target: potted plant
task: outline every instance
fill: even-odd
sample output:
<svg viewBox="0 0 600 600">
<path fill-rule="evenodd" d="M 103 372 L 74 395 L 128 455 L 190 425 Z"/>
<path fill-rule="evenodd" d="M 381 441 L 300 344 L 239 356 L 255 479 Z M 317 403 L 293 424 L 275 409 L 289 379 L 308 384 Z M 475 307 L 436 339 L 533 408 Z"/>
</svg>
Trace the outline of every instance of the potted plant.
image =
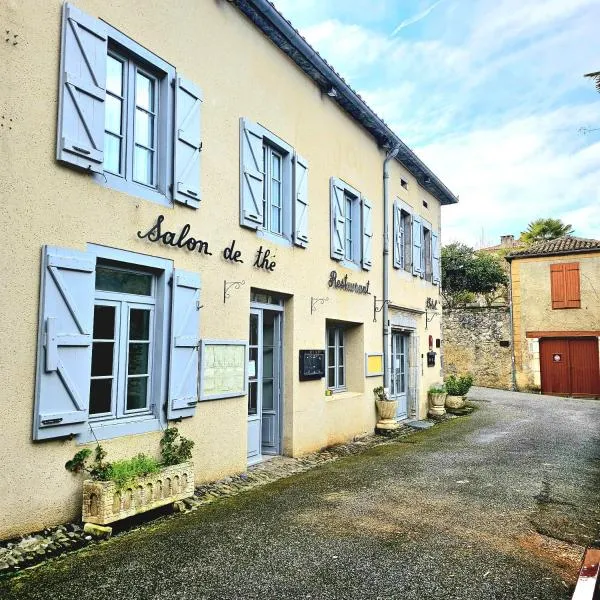
<svg viewBox="0 0 600 600">
<path fill-rule="evenodd" d="M 458 376 L 450 375 L 445 381 L 445 387 L 448 394 L 446 398 L 445 405 L 447 408 L 454 409 L 464 408 L 466 396 L 473 382 L 473 377 L 469 374 Z"/>
<path fill-rule="evenodd" d="M 429 406 L 429 414 L 432 416 L 442 416 L 446 413 L 444 407 L 447 394 L 446 390 L 443 384 L 435 384 L 429 388 L 428 394 Z"/>
<path fill-rule="evenodd" d="M 399 426 L 396 420 L 398 402 L 389 398 L 387 391 L 383 386 L 379 386 L 373 389 L 375 397 L 375 401 L 379 418 L 376 425 L 376 430 L 381 430 L 388 431 L 397 429 Z"/>
<path fill-rule="evenodd" d="M 90 477 L 83 482 L 83 494 L 82 521 L 103 525 L 190 497 L 194 494 L 194 474 L 193 465 L 190 461 L 194 442 L 181 436 L 176 428 L 166 428 L 160 443 L 161 461 L 140 453 L 133 458 L 112 462 L 105 462 L 106 453 L 99 443 L 95 450 L 93 460 L 89 461 L 92 450 L 84 449 L 76 453 L 74 457 L 65 464 L 65 468 L 75 473 L 86 472 Z"/>
</svg>

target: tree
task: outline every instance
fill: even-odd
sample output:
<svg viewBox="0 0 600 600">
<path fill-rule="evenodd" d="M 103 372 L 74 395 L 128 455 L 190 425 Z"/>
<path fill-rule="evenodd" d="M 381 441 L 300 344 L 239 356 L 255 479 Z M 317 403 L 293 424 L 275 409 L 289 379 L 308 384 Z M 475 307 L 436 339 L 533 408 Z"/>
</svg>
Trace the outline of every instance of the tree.
<svg viewBox="0 0 600 600">
<path fill-rule="evenodd" d="M 596 72 L 594 72 L 586 74 L 584 76 L 592 79 L 595 80 L 597 90 L 600 92 L 600 71 Z"/>
<path fill-rule="evenodd" d="M 507 276 L 502 266 L 500 258 L 486 253 L 477 253 L 469 246 L 459 243 L 452 243 L 442 248 L 441 257 L 442 294 L 445 305 L 451 308 L 465 304 L 474 300 L 476 295 L 483 295 L 489 306 L 508 282 Z"/>
<path fill-rule="evenodd" d="M 527 230 L 521 233 L 520 240 L 527 243 L 552 240 L 563 236 L 572 234 L 573 230 L 571 224 L 565 224 L 559 219 L 548 218 L 544 219 L 538 219 L 529 223 Z"/>
</svg>

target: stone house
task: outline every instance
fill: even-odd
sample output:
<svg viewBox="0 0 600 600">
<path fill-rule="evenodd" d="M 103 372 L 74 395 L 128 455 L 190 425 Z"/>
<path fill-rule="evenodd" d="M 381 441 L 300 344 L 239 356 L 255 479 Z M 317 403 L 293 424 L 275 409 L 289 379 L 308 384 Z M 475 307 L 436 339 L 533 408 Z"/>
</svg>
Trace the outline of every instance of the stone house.
<svg viewBox="0 0 600 600">
<path fill-rule="evenodd" d="M 599 353 L 600 331 L 600 241 L 569 236 L 565 236 L 554 240 L 538 242 L 522 249 L 512 251 L 507 257 L 510 268 L 515 386 L 519 389 L 539 390 L 543 393 L 557 395 L 600 397 L 600 368 Z"/>
<path fill-rule="evenodd" d="M 112 461 L 142 452 L 156 456 L 162 429 L 173 424 L 195 442 L 193 461 L 199 483 L 238 472 L 272 454 L 295 456 L 372 431 L 376 421 L 372 388 L 384 384 L 399 403 L 398 419 L 426 417 L 428 387 L 441 380 L 440 319 L 427 319 L 427 304 L 439 302 L 439 246 L 442 208 L 458 199 L 266 0 L 223 0 L 137 3 L 117 0 L 78 0 L 77 6 L 55 0 L 0 3 L 3 26 L 16 42 L 0 46 L 5 81 L 0 90 L 2 113 L 2 253 L 4 262 L 0 325 L 1 417 L 5 425 L 0 447 L 3 482 L 11 482 L 0 498 L 0 539 L 78 517 L 81 507 L 81 481 L 62 467 L 79 450 L 100 440 Z"/>
</svg>

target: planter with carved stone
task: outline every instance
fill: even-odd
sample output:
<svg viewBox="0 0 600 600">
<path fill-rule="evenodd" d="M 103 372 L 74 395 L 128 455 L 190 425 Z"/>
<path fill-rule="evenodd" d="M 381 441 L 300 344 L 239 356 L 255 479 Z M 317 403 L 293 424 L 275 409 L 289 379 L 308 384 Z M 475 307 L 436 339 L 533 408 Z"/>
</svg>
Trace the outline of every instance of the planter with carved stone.
<svg viewBox="0 0 600 600">
<path fill-rule="evenodd" d="M 87 480 L 83 482 L 83 496 L 82 521 L 102 525 L 116 521 L 190 497 L 194 494 L 194 468 L 192 462 L 185 462 L 180 464 L 163 467 L 159 472 L 142 477 L 136 480 L 134 484 L 118 489 L 115 482 Z"/>
</svg>

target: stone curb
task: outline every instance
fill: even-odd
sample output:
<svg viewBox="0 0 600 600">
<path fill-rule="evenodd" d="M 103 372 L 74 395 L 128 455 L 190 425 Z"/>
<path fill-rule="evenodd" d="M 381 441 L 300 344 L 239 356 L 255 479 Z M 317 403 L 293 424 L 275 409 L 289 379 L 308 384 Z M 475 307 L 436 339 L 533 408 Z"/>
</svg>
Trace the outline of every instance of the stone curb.
<svg viewBox="0 0 600 600">
<path fill-rule="evenodd" d="M 392 444 L 405 437 L 418 432 L 418 429 L 407 426 L 400 426 L 393 434 L 384 436 L 371 434 L 358 438 L 351 442 L 332 446 L 316 452 L 296 458 L 277 456 L 249 468 L 247 472 L 224 478 L 214 482 L 197 485 L 194 496 L 183 500 L 174 509 L 174 513 L 187 513 L 220 499 L 234 496 L 247 491 L 318 467 L 323 464 L 348 456 L 357 455 L 377 446 Z M 80 549 L 93 543 L 101 543 L 103 539 L 96 539 L 84 531 L 82 523 L 70 523 L 46 529 L 15 539 L 0 542 L 0 577 L 13 574 L 26 568 L 34 566 L 52 558 Z M 139 525 L 130 529 L 125 529 L 122 533 L 140 528 Z M 173 514 L 163 518 L 170 518 L 177 515 Z"/>
</svg>

